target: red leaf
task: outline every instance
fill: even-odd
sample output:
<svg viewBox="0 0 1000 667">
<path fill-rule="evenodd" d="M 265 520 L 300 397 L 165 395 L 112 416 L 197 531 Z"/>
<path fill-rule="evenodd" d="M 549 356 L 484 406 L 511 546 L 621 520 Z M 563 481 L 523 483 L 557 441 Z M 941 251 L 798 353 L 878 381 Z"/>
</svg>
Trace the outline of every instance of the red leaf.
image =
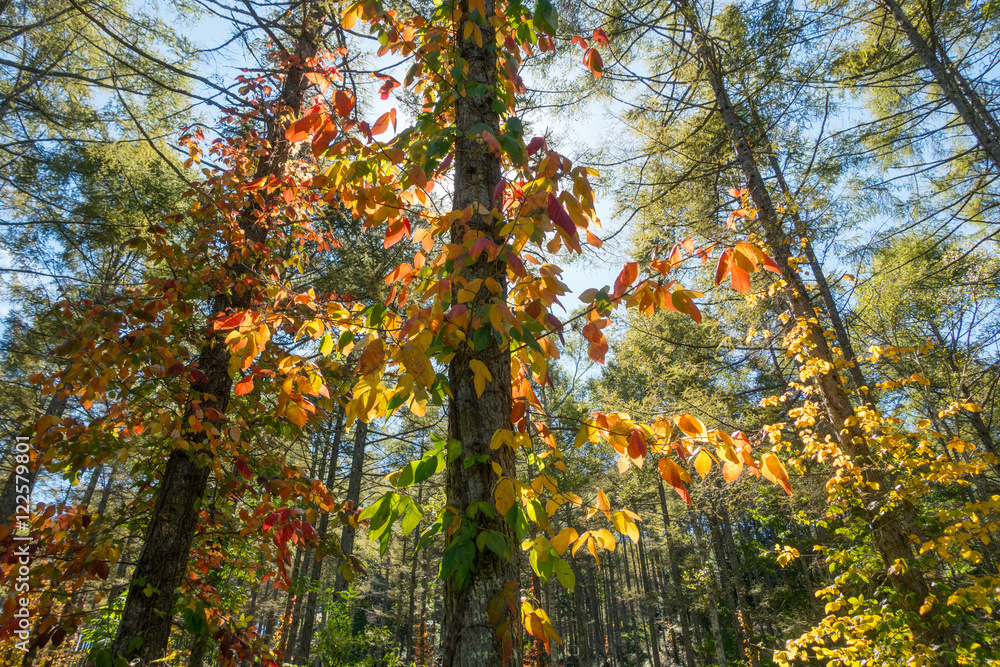
<svg viewBox="0 0 1000 667">
<path fill-rule="evenodd" d="M 593 74 L 595 78 L 601 78 L 603 71 L 603 61 L 596 49 L 590 47 L 585 54 L 584 59 L 584 64 Z"/>
<path fill-rule="evenodd" d="M 547 210 L 550 220 L 557 225 L 571 238 L 577 237 L 577 230 L 569 215 L 555 196 L 550 192 L 548 195 L 548 201 Z"/>
<path fill-rule="evenodd" d="M 235 467 L 242 477 L 249 481 L 251 480 L 253 476 L 252 471 L 245 460 L 241 458 L 235 459 Z"/>
<path fill-rule="evenodd" d="M 253 376 L 249 375 L 235 385 L 234 392 L 236 396 L 242 396 L 253 390 Z"/>
<path fill-rule="evenodd" d="M 597 43 L 599 45 L 603 47 L 609 46 L 610 42 L 605 32 L 602 28 L 596 28 L 593 32 L 593 38 Z"/>
<path fill-rule="evenodd" d="M 634 283 L 638 276 L 639 266 L 637 262 L 630 262 L 625 264 L 615 282 L 615 287 L 614 296 L 620 296 Z"/>
<path fill-rule="evenodd" d="M 343 118 L 347 118 L 351 113 L 355 106 L 355 98 L 353 92 L 346 90 L 339 90 L 335 92 L 333 104 L 336 111 Z"/>
<path fill-rule="evenodd" d="M 578 36 L 574 36 L 571 40 L 571 44 L 579 44 L 582 49 L 587 49 L 588 45 L 585 40 Z"/>
<path fill-rule="evenodd" d="M 504 191 L 508 181 L 502 177 L 495 187 L 493 192 L 492 201 L 494 207 L 500 207 Z"/>
<path fill-rule="evenodd" d="M 628 447 L 627 449 L 629 457 L 635 459 L 645 457 L 647 453 L 647 448 L 645 440 L 642 433 L 639 429 L 634 429 L 630 435 Z"/>
<path fill-rule="evenodd" d="M 538 150 L 543 148 L 545 144 L 545 139 L 542 137 L 538 137 L 536 136 L 528 143 L 527 148 L 527 152 L 530 157 L 535 154 Z"/>
</svg>

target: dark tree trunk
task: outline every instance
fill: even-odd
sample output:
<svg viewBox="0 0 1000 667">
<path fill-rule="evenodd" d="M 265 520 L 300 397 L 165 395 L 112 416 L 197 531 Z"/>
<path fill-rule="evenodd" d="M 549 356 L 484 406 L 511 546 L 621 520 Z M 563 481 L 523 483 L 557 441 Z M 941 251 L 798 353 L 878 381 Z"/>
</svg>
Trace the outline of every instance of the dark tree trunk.
<svg viewBox="0 0 1000 667">
<path fill-rule="evenodd" d="M 658 487 L 661 510 L 663 520 L 671 584 L 678 607 L 681 626 L 682 642 L 685 654 L 685 662 L 688 667 L 696 667 L 691 635 L 690 608 L 684 588 L 676 552 L 670 529 L 670 521 L 662 479 L 658 481 Z"/>
<path fill-rule="evenodd" d="M 491 439 L 496 430 L 509 429 L 512 403 L 509 346 L 499 346 L 492 339 L 486 348 L 477 352 L 467 345 L 459 347 L 449 365 L 448 376 L 452 397 L 449 403 L 448 437 L 461 443 L 462 452 L 447 468 L 447 501 L 462 517 L 471 503 L 494 503 L 493 490 L 498 478 L 491 465 L 498 465 L 502 476 L 516 476 L 514 451 L 511 447 L 489 448 Z M 461 211 L 471 207 L 472 217 L 468 224 L 456 221 L 451 228 L 451 242 L 461 244 L 467 232 L 482 234 L 498 245 L 505 243 L 488 212 L 493 208 L 492 194 L 501 177 L 499 157 L 471 131 L 482 124 L 499 137 L 499 116 L 492 106 L 497 78 L 497 44 L 492 20 L 495 14 L 494 0 L 485 0 L 485 21 L 481 28 L 483 47 L 472 38 L 459 39 L 458 48 L 467 67 L 466 82 L 482 84 L 487 92 L 459 97 L 455 101 L 456 135 L 453 210 Z M 478 512 L 475 529 L 501 532 L 509 542 L 514 562 L 487 549 L 476 552 L 470 580 L 461 585 L 453 575 L 444 582 L 442 641 L 443 667 L 502 667 L 501 647 L 488 620 L 487 606 L 508 582 L 519 582 L 518 555 L 521 551 L 504 516 L 490 518 Z M 464 282 L 482 278 L 484 285 L 467 305 L 474 314 L 485 304 L 505 301 L 507 293 L 507 266 L 503 252 L 492 262 L 484 252 L 475 262 L 455 271 L 453 291 Z M 481 396 L 477 393 L 470 361 L 482 362 L 492 377 Z M 515 664 L 519 664 L 522 644 L 520 619 L 510 619 Z M 456 2 L 456 26 L 471 20 L 468 0 Z M 486 462 L 465 467 L 465 457 L 486 455 Z M 485 285 L 486 279 L 494 280 L 502 293 L 494 296 Z M 448 536 L 449 544 L 463 535 L 458 530 Z"/>
<path fill-rule="evenodd" d="M 906 36 L 924 67 L 929 71 L 947 99 L 976 138 L 981 148 L 992 162 L 995 168 L 1000 169 L 1000 128 L 979 95 L 951 61 L 946 51 L 932 47 L 911 20 L 898 0 L 878 0 L 882 5 L 892 14 L 900 29 Z"/>
<path fill-rule="evenodd" d="M 315 619 L 318 600 L 318 589 L 322 572 L 322 560 L 313 559 L 308 564 L 308 573 L 306 581 L 308 591 L 302 612 L 302 627 L 296 652 L 296 664 L 303 665 L 309 664 L 313 636 L 315 632 Z M 344 409 L 342 405 L 338 410 L 334 428 L 334 434 L 332 443 L 327 454 L 329 458 L 325 485 L 327 489 L 332 488 L 335 482 L 339 458 L 339 453 L 343 432 L 343 425 L 345 417 Z M 324 512 L 320 519 L 317 531 L 322 540 L 326 538 L 329 527 L 329 514 Z"/>
<path fill-rule="evenodd" d="M 182 582 L 196 531 L 200 503 L 207 485 L 209 470 L 204 454 L 193 454 L 206 439 L 207 428 L 196 432 L 188 429 L 188 418 L 198 412 L 211 408 L 226 415 L 234 379 L 229 374 L 230 353 L 222 335 L 212 331 L 198 358 L 197 367 L 204 376 L 191 384 L 190 398 L 181 421 L 184 440 L 196 445 L 189 450 L 176 449 L 170 453 L 160 482 L 142 550 L 133 574 L 124 608 L 112 647 L 112 654 L 146 664 L 163 657 L 169 640 L 177 591 Z M 284 135 L 286 123 L 276 115 L 269 124 L 267 137 L 271 152 L 259 160 L 254 178 L 283 175 L 288 160 L 289 144 Z M 301 65 L 290 67 L 285 77 L 279 99 L 284 117 L 297 117 L 301 112 L 309 82 Z M 251 287 L 244 292 L 220 293 L 213 299 L 212 312 L 216 314 L 252 307 L 256 300 Z M 299 63 L 316 55 L 317 29 L 313 16 L 307 12 L 303 19 L 303 29 L 297 46 Z M 240 222 L 248 242 L 264 242 L 268 229 L 259 222 L 255 209 L 245 211 Z M 229 269 L 234 282 L 250 279 L 257 273 L 257 268 L 237 263 Z M 205 425 L 225 430 L 221 421 L 204 420 Z"/>
<path fill-rule="evenodd" d="M 355 429 L 351 469 L 349 475 L 348 488 L 345 500 L 352 502 L 356 508 L 359 502 L 364 464 L 364 459 L 369 425 L 359 420 L 355 425 Z M 341 540 L 341 548 L 344 554 L 348 555 L 353 551 L 356 531 L 350 524 L 345 524 L 342 529 Z M 335 586 L 335 592 L 344 592 L 348 586 L 347 581 L 343 574 L 338 570 Z"/>
</svg>

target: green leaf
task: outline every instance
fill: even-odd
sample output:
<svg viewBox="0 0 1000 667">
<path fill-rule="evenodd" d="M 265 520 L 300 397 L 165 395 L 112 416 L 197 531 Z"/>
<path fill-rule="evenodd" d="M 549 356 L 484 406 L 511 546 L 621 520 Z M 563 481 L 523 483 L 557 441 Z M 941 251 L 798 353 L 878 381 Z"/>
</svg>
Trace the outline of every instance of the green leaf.
<svg viewBox="0 0 1000 667">
<path fill-rule="evenodd" d="M 564 560 L 554 554 L 549 557 L 553 561 L 553 570 L 561 584 L 568 590 L 572 591 L 575 587 L 575 576 L 570 565 Z"/>
<path fill-rule="evenodd" d="M 473 334 L 473 346 L 475 351 L 480 351 L 484 350 L 489 346 L 491 338 L 490 327 L 479 327 Z"/>
<path fill-rule="evenodd" d="M 555 5 L 549 0 L 537 0 L 533 20 L 533 24 L 536 30 L 545 32 L 551 36 L 555 36 L 558 23 L 558 15 Z"/>
<path fill-rule="evenodd" d="M 526 152 L 519 142 L 505 134 L 499 137 L 499 142 L 502 149 L 508 156 L 514 165 L 522 165 L 526 160 Z"/>
</svg>

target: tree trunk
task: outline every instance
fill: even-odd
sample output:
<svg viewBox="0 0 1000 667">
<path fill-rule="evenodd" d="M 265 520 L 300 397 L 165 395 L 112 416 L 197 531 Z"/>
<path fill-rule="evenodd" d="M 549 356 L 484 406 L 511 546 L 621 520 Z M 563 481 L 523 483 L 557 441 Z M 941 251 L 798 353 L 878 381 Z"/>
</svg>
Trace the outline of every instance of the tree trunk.
<svg viewBox="0 0 1000 667">
<path fill-rule="evenodd" d="M 296 664 L 305 665 L 309 664 L 312 640 L 314 635 L 315 619 L 318 597 L 318 589 L 322 572 L 322 561 L 314 558 L 309 565 L 309 571 L 306 584 L 309 589 L 302 613 L 302 627 L 298 647 L 296 651 Z M 332 488 L 336 480 L 340 446 L 342 438 L 345 413 L 343 406 L 338 408 L 334 431 L 334 435 L 329 456 L 329 462 L 326 479 L 326 489 Z M 317 531 L 321 539 L 326 539 L 329 526 L 329 513 L 322 513 Z"/>
<path fill-rule="evenodd" d="M 9 525 L 12 516 L 16 514 L 19 505 L 18 496 L 17 490 L 18 486 L 17 464 L 15 458 L 12 468 L 4 485 L 0 502 L 0 525 Z M 27 475 L 20 476 L 24 481 L 20 486 L 27 486 L 28 490 L 26 495 L 30 498 L 30 494 L 34 487 L 41 466 L 39 456 L 42 452 L 36 452 L 32 446 L 29 456 L 32 460 L 27 465 L 28 470 Z M 67 406 L 68 397 L 62 390 L 58 390 L 49 402 L 45 414 L 50 416 L 61 417 Z"/>
<path fill-rule="evenodd" d="M 200 503 L 206 489 L 209 473 L 205 454 L 194 454 L 207 439 L 208 425 L 225 431 L 222 421 L 204 420 L 205 429 L 197 432 L 188 429 L 188 417 L 211 408 L 226 415 L 234 379 L 229 374 L 230 353 L 222 335 L 210 329 L 207 341 L 199 354 L 197 367 L 204 376 L 191 384 L 191 395 L 181 421 L 184 439 L 192 445 L 191 450 L 174 449 L 169 455 L 159 486 L 145 541 L 133 574 L 124 608 L 112 647 L 112 654 L 130 661 L 137 658 L 144 664 L 162 658 L 166 651 L 171 629 L 177 590 L 182 583 L 196 530 Z M 301 64 L 316 54 L 317 28 L 311 15 L 306 11 L 297 51 L 299 65 L 291 66 L 284 79 L 279 100 L 283 118 L 296 118 L 301 112 L 309 83 Z M 267 134 L 270 153 L 259 160 L 254 178 L 283 175 L 287 163 L 290 145 L 284 135 L 286 123 L 276 115 L 269 123 Z M 255 301 L 253 290 L 234 292 L 220 293 L 214 297 L 211 310 L 215 314 L 252 307 Z M 240 224 L 249 243 L 261 243 L 266 239 L 267 229 L 258 219 L 256 208 L 243 212 Z M 237 263 L 228 269 L 235 283 L 256 275 L 258 268 Z"/>
<path fill-rule="evenodd" d="M 981 148 L 992 162 L 995 168 L 1000 169 L 1000 128 L 978 94 L 950 60 L 949 56 L 943 49 L 935 50 L 928 42 L 909 18 L 898 0 L 878 0 L 893 15 L 900 29 L 906 36 L 924 67 L 929 71 L 947 99 L 976 138 Z"/>
<path fill-rule="evenodd" d="M 653 599 L 655 595 L 647 569 L 643 540 L 640 538 L 637 546 L 639 563 L 644 592 L 642 600 L 646 615 L 649 628 L 650 642 L 652 654 L 653 667 L 660 667 L 661 663 L 660 657 L 659 634 L 657 623 L 655 616 Z"/>
<path fill-rule="evenodd" d="M 658 479 L 658 489 L 667 550 L 667 556 L 671 583 L 679 612 L 682 640 L 685 656 L 686 667 L 695 667 L 695 659 L 692 644 L 690 621 L 690 608 L 684 588 L 676 553 L 670 530 L 670 521 L 662 479 Z"/>
<path fill-rule="evenodd" d="M 709 573 L 706 589 L 708 613 L 715 646 L 716 659 L 719 667 L 727 667 L 728 663 L 725 655 L 724 640 L 718 616 L 718 607 L 715 592 L 715 578 L 711 571 L 709 563 L 709 555 L 697 516 L 692 516 L 691 522 L 697 546 L 703 562 Z"/>
<path fill-rule="evenodd" d="M 502 476 L 516 476 L 514 451 L 511 447 L 489 448 L 495 431 L 509 428 L 512 403 L 509 345 L 499 346 L 491 339 L 487 348 L 478 352 L 467 346 L 459 346 L 448 368 L 450 390 L 448 436 L 461 444 L 462 454 L 448 464 L 446 487 L 448 504 L 457 509 L 457 517 L 467 517 L 466 510 L 472 502 L 494 504 L 493 490 L 498 478 L 491 465 L 498 465 Z M 478 7 L 485 10 L 485 20 L 481 26 L 482 47 L 471 37 L 459 39 L 458 50 L 467 67 L 466 82 L 483 84 L 487 92 L 459 97 L 455 101 L 456 136 L 453 210 L 471 209 L 472 217 L 468 224 L 456 220 L 451 229 L 451 242 L 461 244 L 468 232 L 481 234 L 500 246 L 505 243 L 489 214 L 480 214 L 493 208 L 492 194 L 501 177 L 499 157 L 471 131 L 482 124 L 499 137 L 499 116 L 492 106 L 496 82 L 497 46 L 493 18 L 495 14 L 494 0 L 486 0 Z M 489 518 L 481 511 L 467 528 L 449 533 L 448 545 L 460 539 L 476 538 L 472 531 L 491 530 L 504 534 L 511 548 L 512 560 L 498 556 L 488 549 L 476 551 L 472 564 L 474 568 L 467 578 L 452 576 L 444 581 L 442 641 L 443 667 L 502 667 L 501 647 L 488 620 L 487 606 L 508 582 L 519 582 L 518 556 L 521 550 L 504 516 Z M 503 252 L 492 262 L 484 252 L 470 265 L 456 270 L 452 287 L 455 297 L 459 285 L 482 278 L 484 285 L 467 305 L 472 314 L 488 303 L 504 303 L 507 295 L 507 269 Z M 483 363 L 492 377 L 481 396 L 477 393 L 470 361 Z M 510 618 L 514 664 L 519 664 L 522 644 L 520 618 Z M 456 26 L 471 20 L 468 0 L 456 2 Z M 486 455 L 487 461 L 466 467 L 465 457 Z M 501 289 L 495 297 L 484 284 L 491 278 Z"/>
<path fill-rule="evenodd" d="M 872 457 L 865 434 L 857 424 L 852 404 L 836 370 L 835 361 L 800 276 L 792 263 L 788 238 L 781 227 L 777 212 L 758 167 L 742 123 L 728 95 L 710 38 L 701 27 L 697 15 L 686 0 L 674 0 L 694 36 L 698 59 L 707 75 L 736 156 L 736 161 L 743 173 L 768 245 L 785 281 L 784 294 L 792 315 L 805 340 L 801 364 L 818 363 L 824 368 L 817 370 L 813 380 L 821 395 L 830 422 L 838 436 L 841 450 L 861 472 L 862 483 L 857 485 L 856 491 L 860 497 L 863 516 L 869 525 L 875 546 L 886 567 L 888 578 L 908 609 L 907 620 L 916 641 L 929 647 L 954 645 L 953 629 L 922 621 L 937 617 L 934 609 L 925 615 L 918 613 L 930 591 L 921 569 L 914 564 L 908 535 L 915 531 L 911 507 L 893 507 L 886 495 L 888 488 Z M 895 566 L 899 559 L 911 564 L 902 568 Z M 945 657 L 938 651 L 939 664 L 946 664 Z"/>
<path fill-rule="evenodd" d="M 356 508 L 359 503 L 367 437 L 369 427 L 367 423 L 358 420 L 355 424 L 355 429 L 351 468 L 349 478 L 346 500 L 352 502 Z M 353 550 L 356 531 L 349 523 L 343 526 L 341 537 L 341 548 L 343 553 L 348 556 Z M 335 586 L 335 592 L 344 592 L 348 586 L 346 577 L 338 570 Z"/>
</svg>

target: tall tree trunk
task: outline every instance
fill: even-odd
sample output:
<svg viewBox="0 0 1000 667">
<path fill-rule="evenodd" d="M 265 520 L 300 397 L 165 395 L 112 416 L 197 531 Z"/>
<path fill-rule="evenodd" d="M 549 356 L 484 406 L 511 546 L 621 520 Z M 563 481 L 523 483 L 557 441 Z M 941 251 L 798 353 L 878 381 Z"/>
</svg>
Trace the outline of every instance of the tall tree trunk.
<svg viewBox="0 0 1000 667">
<path fill-rule="evenodd" d="M 318 589 L 322 572 L 322 561 L 314 558 L 310 561 L 306 584 L 308 592 L 302 612 L 302 627 L 296 652 L 296 664 L 303 665 L 309 664 L 312 640 L 315 630 L 315 618 L 318 599 Z M 339 406 L 335 420 L 333 440 L 328 453 L 329 462 L 326 479 L 326 488 L 330 489 L 335 484 L 345 416 L 344 407 Z M 329 527 L 329 513 L 322 513 L 318 527 L 318 533 L 322 540 L 326 538 Z"/>
<path fill-rule="evenodd" d="M 183 438 L 193 445 L 190 450 L 175 449 L 170 453 L 160 482 L 142 550 L 132 576 L 126 601 L 112 646 L 112 654 L 130 661 L 137 658 L 144 664 L 162 658 L 166 651 L 171 629 L 176 593 L 184 577 L 197 525 L 199 505 L 206 488 L 210 469 L 203 455 L 194 454 L 207 439 L 208 425 L 225 431 L 222 421 L 204 420 L 205 428 L 197 432 L 188 429 L 188 418 L 198 412 L 214 409 L 220 414 L 226 415 L 233 384 L 229 371 L 230 354 L 224 336 L 212 330 L 198 357 L 197 367 L 204 376 L 191 384 L 190 397 L 181 421 Z M 317 55 L 317 27 L 312 11 L 304 10 L 302 30 L 297 46 L 297 64 L 291 66 L 285 76 L 279 98 L 281 113 L 272 118 L 266 131 L 270 153 L 260 158 L 254 177 L 283 176 L 288 159 L 290 145 L 285 136 L 285 118 L 297 118 L 302 110 L 309 83 L 303 68 L 305 61 Z M 220 293 L 213 298 L 211 310 L 215 314 L 252 307 L 256 299 L 252 288 L 242 292 Z M 249 243 L 263 243 L 268 229 L 257 218 L 258 208 L 245 210 L 239 222 Z M 235 283 L 255 277 L 259 268 L 237 263 L 228 269 Z"/>
<path fill-rule="evenodd" d="M 369 427 L 367 423 L 358 420 L 355 424 L 355 429 L 351 469 L 349 475 L 348 488 L 345 500 L 350 501 L 356 508 L 359 503 L 366 445 Z M 341 537 L 341 549 L 346 556 L 353 551 L 356 531 L 349 523 L 343 526 Z M 347 580 L 338 568 L 335 586 L 335 592 L 344 592 L 347 588 Z"/>
<path fill-rule="evenodd" d="M 662 479 L 658 479 L 658 488 L 662 518 L 663 521 L 669 571 L 671 584 L 679 611 L 682 638 L 686 667 L 695 667 L 695 658 L 692 644 L 690 610 L 680 571 L 676 550 L 671 533 L 671 527 L 664 488 Z"/>
<path fill-rule="evenodd" d="M 718 614 L 718 606 L 715 591 L 715 578 L 709 564 L 709 555 L 699 521 L 698 516 L 691 516 L 691 523 L 697 546 L 703 562 L 708 571 L 709 580 L 706 587 L 707 604 L 710 624 L 715 646 L 716 659 L 719 667 L 727 667 L 728 663 L 726 658 L 724 640 Z"/>
<path fill-rule="evenodd" d="M 995 168 L 1000 169 L 1000 127 L 978 94 L 953 63 L 945 50 L 932 47 L 911 20 L 898 0 L 878 0 L 880 4 L 892 14 L 900 29 L 906 36 L 924 67 L 929 71 L 947 99 L 976 138 L 981 148 L 992 162 Z"/>
<path fill-rule="evenodd" d="M 470 503 L 494 503 L 493 490 L 498 478 L 492 467 L 498 465 L 502 476 L 516 476 L 514 451 L 511 447 L 489 448 L 494 431 L 509 428 L 512 403 L 509 345 L 499 346 L 491 339 L 487 348 L 477 352 L 469 346 L 458 347 L 448 369 L 450 390 L 448 436 L 461 444 L 462 454 L 447 465 L 447 501 L 463 518 Z M 492 194 L 501 177 L 499 157 L 473 133 L 473 129 L 483 125 L 499 137 L 499 116 L 492 106 L 497 78 L 497 42 L 492 22 L 495 15 L 495 0 L 486 0 L 478 7 L 486 12 L 481 26 L 482 47 L 471 36 L 461 39 L 462 31 L 455 31 L 461 58 L 467 66 L 465 81 L 486 87 L 483 93 L 458 97 L 455 103 L 456 136 L 453 209 L 457 211 L 472 209 L 472 219 L 467 223 L 455 222 L 450 230 L 452 243 L 462 243 L 468 232 L 481 234 L 499 245 L 505 244 L 490 214 L 480 213 L 494 209 Z M 488 620 L 487 606 L 508 582 L 519 582 L 518 556 L 521 550 L 504 516 L 488 517 L 481 511 L 476 516 L 477 530 L 492 530 L 503 534 L 511 546 L 512 560 L 496 555 L 489 548 L 475 553 L 472 572 L 465 582 L 452 575 L 444 582 L 442 639 L 443 667 L 501 667 L 502 649 Z M 456 271 L 452 289 L 479 278 L 484 285 L 467 305 L 471 313 L 477 313 L 482 305 L 495 302 L 504 303 L 507 296 L 507 267 L 504 253 L 491 261 L 484 252 L 474 263 Z M 483 363 L 492 377 L 481 396 L 476 392 L 471 361 Z M 519 664 L 522 644 L 520 619 L 512 618 L 509 628 L 513 635 L 514 664 Z M 455 26 L 462 26 L 471 18 L 468 0 L 458 0 L 455 11 Z M 466 467 L 465 458 L 472 456 L 487 456 L 487 461 Z M 485 285 L 491 278 L 501 289 L 495 297 Z M 457 530 L 448 536 L 448 543 L 470 536 Z"/>
<path fill-rule="evenodd" d="M 650 642 L 652 653 L 653 667 L 660 667 L 661 663 L 660 656 L 659 635 L 660 635 L 655 615 L 655 593 L 648 573 L 645 552 L 644 541 L 640 538 L 637 546 L 639 563 L 644 592 L 642 599 L 649 627 Z"/>
<path fill-rule="evenodd" d="M 746 132 L 727 91 L 711 40 L 702 28 L 697 15 L 687 0 L 674 0 L 695 39 L 698 60 L 709 79 L 719 111 L 731 140 L 738 166 L 742 170 L 766 240 L 785 281 L 784 294 L 793 318 L 805 338 L 804 354 L 800 356 L 802 365 L 819 362 L 823 366 L 813 378 L 821 396 L 830 422 L 838 436 L 841 450 L 861 472 L 862 483 L 856 486 L 864 518 L 869 525 L 874 544 L 885 565 L 888 578 L 910 612 L 907 621 L 915 639 L 926 646 L 950 647 L 954 645 L 954 630 L 948 625 L 923 621 L 935 618 L 935 609 L 923 615 L 918 612 L 928 596 L 929 589 L 922 570 L 913 563 L 914 556 L 908 536 L 916 531 L 912 518 L 913 507 L 894 505 L 886 495 L 889 488 L 871 453 L 865 434 L 858 424 L 850 398 L 836 370 L 835 361 L 804 285 L 791 260 L 790 246 L 765 182 L 759 170 Z M 946 664 L 946 657 L 938 650 L 939 664 Z M 911 565 L 901 568 L 894 565 L 900 559 Z"/>
<path fill-rule="evenodd" d="M 33 447 L 28 456 L 32 459 L 27 466 L 28 470 L 27 475 L 19 476 L 16 471 L 18 466 L 15 461 L 5 482 L 0 500 L 0 525 L 9 525 L 11 517 L 17 513 L 19 495 L 27 495 L 29 499 L 37 479 L 41 465 L 39 457 L 41 453 L 34 451 Z M 45 414 L 49 416 L 61 417 L 65 411 L 69 397 L 59 389 L 49 402 Z M 28 488 L 27 494 L 17 494 L 18 486 Z M 18 477 L 21 478 L 22 483 L 18 484 Z"/>
</svg>

